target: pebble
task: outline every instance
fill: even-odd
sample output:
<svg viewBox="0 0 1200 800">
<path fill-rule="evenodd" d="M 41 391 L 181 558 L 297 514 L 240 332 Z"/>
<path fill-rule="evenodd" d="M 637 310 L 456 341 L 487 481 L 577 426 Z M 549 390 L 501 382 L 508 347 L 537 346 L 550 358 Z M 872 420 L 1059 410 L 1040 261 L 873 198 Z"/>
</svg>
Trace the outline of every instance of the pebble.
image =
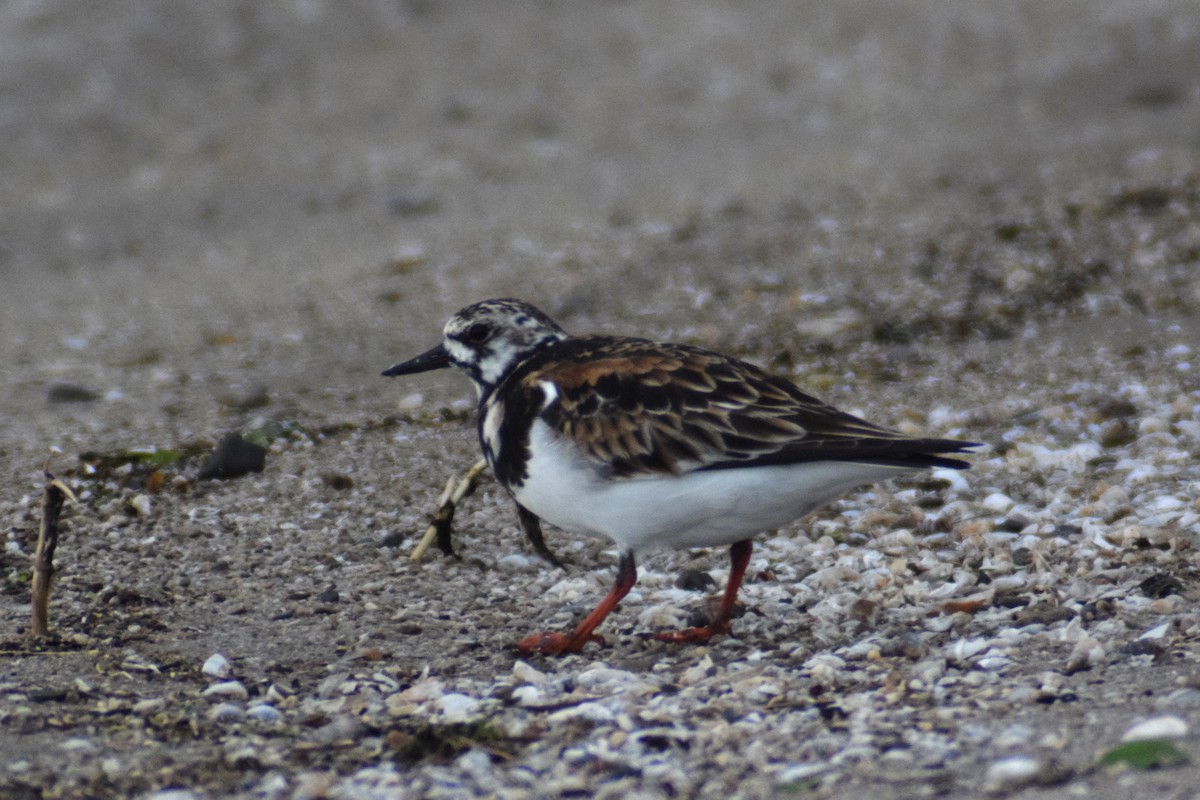
<svg viewBox="0 0 1200 800">
<path fill-rule="evenodd" d="M 518 687 L 512 691 L 511 696 L 513 700 L 519 705 L 525 707 L 538 706 L 543 704 L 545 695 L 542 691 L 535 686 L 527 684 Z"/>
<path fill-rule="evenodd" d="M 1143 721 L 1132 726 L 1121 736 L 1123 742 L 1149 740 L 1180 739 L 1188 736 L 1189 728 L 1187 722 L 1177 716 L 1166 715 Z"/>
<path fill-rule="evenodd" d="M 208 710 L 207 715 L 209 719 L 218 722 L 227 724 L 241 721 L 245 717 L 246 713 L 242 707 L 233 703 L 223 702 L 214 706 Z"/>
<path fill-rule="evenodd" d="M 1141 640 L 1157 639 L 1165 637 L 1170 629 L 1170 622 L 1165 622 L 1146 631 L 1137 638 Z"/>
<path fill-rule="evenodd" d="M 151 514 L 152 508 L 152 502 L 149 496 L 144 494 L 138 494 L 128 500 L 130 506 L 140 517 L 147 517 Z"/>
<path fill-rule="evenodd" d="M 496 562 L 498 567 L 504 571 L 513 573 L 532 572 L 537 570 L 538 564 L 528 557 L 523 554 L 517 553 L 512 553 L 502 557 Z"/>
<path fill-rule="evenodd" d="M 536 669 L 526 662 L 518 659 L 513 665 L 512 672 L 512 676 L 516 681 L 535 685 L 540 685 L 545 683 L 547 679 L 546 674 Z"/>
<path fill-rule="evenodd" d="M 480 704 L 479 700 L 464 694 L 451 692 L 443 695 L 435 703 L 447 721 L 455 722 L 468 720 L 478 708 Z"/>
<path fill-rule="evenodd" d="M 642 678 L 634 673 L 602 666 L 598 666 L 584 671 L 577 675 L 575 681 L 577 687 L 584 690 L 594 692 L 615 690 L 628 687 L 642 682 Z"/>
<path fill-rule="evenodd" d="M 1070 674 L 1090 669 L 1101 662 L 1105 655 L 1105 649 L 1099 641 L 1092 637 L 1088 636 L 1077 641 L 1065 665 L 1065 673 Z"/>
<path fill-rule="evenodd" d="M 258 704 L 250 707 L 246 713 L 248 717 L 256 721 L 266 723 L 274 723 L 281 722 L 284 718 L 282 713 L 274 707 L 268 704 Z"/>
<path fill-rule="evenodd" d="M 1013 499 L 1006 495 L 1001 493 L 992 493 L 983 499 L 980 504 L 984 509 L 999 515 L 1007 513 L 1016 504 Z"/>
<path fill-rule="evenodd" d="M 219 653 L 215 653 L 206 659 L 202 667 L 202 673 L 210 678 L 223 679 L 228 678 L 233 672 L 232 666 L 228 659 Z"/>
<path fill-rule="evenodd" d="M 203 696 L 213 698 L 225 698 L 239 700 L 246 700 L 249 695 L 247 690 L 243 684 L 239 681 L 223 681 L 211 685 L 202 692 Z"/>
<path fill-rule="evenodd" d="M 992 763 L 987 769 L 984 780 L 984 791 L 991 794 L 1007 793 L 1037 783 L 1046 768 L 1040 760 L 1025 756 L 1012 756 Z"/>
<path fill-rule="evenodd" d="M 192 790 L 182 789 L 168 789 L 159 791 L 143 796 L 141 800 L 201 800 L 201 796 Z"/>
<path fill-rule="evenodd" d="M 551 713 L 547 718 L 550 722 L 559 723 L 569 721 L 583 721 L 596 725 L 614 722 L 616 718 L 615 713 L 599 702 L 588 702 Z"/>
<path fill-rule="evenodd" d="M 944 481 L 949 484 L 950 491 L 962 493 L 968 491 L 970 487 L 968 479 L 961 470 L 947 469 L 936 469 L 931 472 L 931 478 L 935 480 Z"/>
<path fill-rule="evenodd" d="M 424 395 L 419 392 L 409 394 L 401 398 L 396 405 L 397 410 L 403 413 L 416 411 L 420 409 L 424 403 Z"/>
<path fill-rule="evenodd" d="M 953 661 L 961 664 L 965 662 L 988 649 L 989 643 L 986 639 L 960 639 L 953 643 L 948 649 L 948 655 Z"/>
<path fill-rule="evenodd" d="M 66 740 L 59 744 L 59 748 L 65 751 L 72 752 L 94 753 L 100 749 L 96 742 L 90 739 L 79 737 L 75 737 Z"/>
<path fill-rule="evenodd" d="M 141 716 L 149 716 L 163 710 L 166 705 L 165 700 L 159 696 L 155 698 L 149 698 L 141 700 L 134 704 L 132 711 Z"/>
<path fill-rule="evenodd" d="M 197 475 L 197 479 L 228 479 L 238 477 L 251 472 L 260 472 L 265 468 L 266 448 L 245 440 L 235 433 L 229 433 L 221 440 L 210 457 L 201 467 Z"/>
</svg>

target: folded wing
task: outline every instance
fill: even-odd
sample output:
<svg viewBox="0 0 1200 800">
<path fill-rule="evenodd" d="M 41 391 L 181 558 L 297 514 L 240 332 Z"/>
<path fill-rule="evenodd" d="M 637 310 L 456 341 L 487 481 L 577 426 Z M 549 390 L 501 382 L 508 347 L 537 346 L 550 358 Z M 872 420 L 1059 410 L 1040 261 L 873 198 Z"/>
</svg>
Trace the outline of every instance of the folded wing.
<svg viewBox="0 0 1200 800">
<path fill-rule="evenodd" d="M 805 393 L 790 382 L 747 363 L 698 348 L 629 339 L 571 339 L 569 353 L 532 369 L 521 381 L 530 392 L 552 385 L 554 397 L 541 416 L 561 435 L 574 438 L 594 457 L 598 468 L 625 477 L 684 473 L 689 471 L 817 461 L 846 461 L 904 467 L 967 467 L 966 462 L 942 455 L 963 452 L 975 444 L 954 440 L 913 437 L 875 425 L 838 410 Z M 583 354 L 603 343 L 603 357 L 580 359 L 569 355 Z"/>
</svg>

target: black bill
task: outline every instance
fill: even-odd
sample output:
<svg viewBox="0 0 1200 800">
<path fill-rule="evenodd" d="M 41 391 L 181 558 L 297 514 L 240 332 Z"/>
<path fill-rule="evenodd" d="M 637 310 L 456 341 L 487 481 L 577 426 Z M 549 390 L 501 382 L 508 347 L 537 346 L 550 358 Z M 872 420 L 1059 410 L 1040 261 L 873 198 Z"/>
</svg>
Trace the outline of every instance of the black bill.
<svg viewBox="0 0 1200 800">
<path fill-rule="evenodd" d="M 451 362 L 448 353 L 440 344 L 430 350 L 407 361 L 399 363 L 382 372 L 382 376 L 396 376 L 412 374 L 444 368 L 451 366 Z"/>
</svg>

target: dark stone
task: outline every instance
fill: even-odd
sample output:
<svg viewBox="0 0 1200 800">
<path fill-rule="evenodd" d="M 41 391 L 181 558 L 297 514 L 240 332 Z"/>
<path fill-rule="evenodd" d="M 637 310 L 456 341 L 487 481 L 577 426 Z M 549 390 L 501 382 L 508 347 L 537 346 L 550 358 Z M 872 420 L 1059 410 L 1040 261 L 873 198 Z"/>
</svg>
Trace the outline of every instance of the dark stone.
<svg viewBox="0 0 1200 800">
<path fill-rule="evenodd" d="M 51 403 L 80 403 L 93 402 L 101 398 L 101 394 L 95 391 L 76 384 L 53 384 L 47 390 L 47 400 Z"/>
<path fill-rule="evenodd" d="M 1153 598 L 1163 598 L 1173 594 L 1181 594 L 1185 586 L 1178 578 L 1166 573 L 1156 573 L 1138 584 L 1138 588 L 1146 595 Z"/>
<path fill-rule="evenodd" d="M 717 584 L 710 574 L 699 570 L 689 569 L 685 569 L 680 573 L 675 582 L 675 587 L 688 591 L 702 592 L 711 590 L 715 588 Z"/>
<path fill-rule="evenodd" d="M 237 433 L 229 433 L 222 439 L 210 457 L 200 469 L 197 479 L 228 479 L 238 477 L 251 472 L 261 472 L 265 466 L 266 448 L 243 439 Z"/>
</svg>

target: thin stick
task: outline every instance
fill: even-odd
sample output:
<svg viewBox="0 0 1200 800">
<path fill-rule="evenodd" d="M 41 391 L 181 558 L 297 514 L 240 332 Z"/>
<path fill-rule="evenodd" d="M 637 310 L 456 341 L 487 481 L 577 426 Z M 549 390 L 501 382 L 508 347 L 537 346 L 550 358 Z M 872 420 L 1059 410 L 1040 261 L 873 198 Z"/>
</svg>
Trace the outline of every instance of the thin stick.
<svg viewBox="0 0 1200 800">
<path fill-rule="evenodd" d="M 451 526 L 457 506 L 475 489 L 480 476 L 487 467 L 486 460 L 480 459 L 458 481 L 452 475 L 440 498 L 431 523 L 410 557 L 413 562 L 421 560 L 432 543 L 436 540 L 443 551 L 448 554 L 454 553 L 450 544 Z"/>
<path fill-rule="evenodd" d="M 436 521 L 441 509 L 451 498 L 457 479 L 452 475 L 449 479 L 445 488 L 439 498 L 433 522 L 427 528 L 422 538 L 410 556 L 410 560 L 416 562 L 421 560 L 436 538 L 438 529 Z"/>
<path fill-rule="evenodd" d="M 51 580 L 55 572 L 53 561 L 58 542 L 58 523 L 65 499 L 77 500 L 68 486 L 48 472 L 43 472 L 46 478 L 41 507 L 41 520 L 33 567 L 30 635 L 37 637 L 47 637 L 49 633 L 48 613 Z"/>
</svg>

